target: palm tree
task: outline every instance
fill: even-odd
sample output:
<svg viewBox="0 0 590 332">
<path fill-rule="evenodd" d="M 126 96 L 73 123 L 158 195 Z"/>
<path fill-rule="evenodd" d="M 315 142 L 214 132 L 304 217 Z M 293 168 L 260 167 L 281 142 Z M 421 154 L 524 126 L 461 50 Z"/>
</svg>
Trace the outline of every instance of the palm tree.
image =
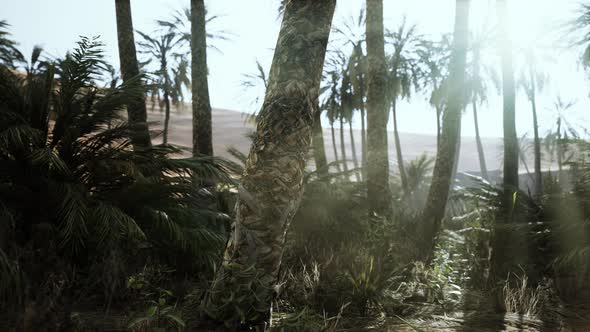
<svg viewBox="0 0 590 332">
<path fill-rule="evenodd" d="M 342 168 L 340 164 L 340 160 L 337 147 L 336 140 L 335 130 L 334 125 L 338 117 L 341 108 L 340 103 L 340 93 L 338 90 L 338 86 L 339 76 L 338 72 L 332 70 L 328 72 L 329 79 L 324 88 L 326 91 L 327 96 L 324 100 L 321 106 L 321 109 L 326 111 L 327 116 L 330 124 L 331 133 L 332 149 L 334 154 L 334 158 L 338 173 L 342 172 Z"/>
<path fill-rule="evenodd" d="M 389 60 L 390 87 L 389 98 L 391 105 L 393 120 L 394 143 L 396 150 L 397 161 L 403 190 L 407 192 L 408 188 L 407 177 L 404 167 L 403 156 L 399 134 L 397 116 L 397 103 L 399 99 L 410 98 L 412 89 L 419 90 L 419 80 L 422 76 L 419 73 L 418 59 L 416 50 L 421 45 L 421 38 L 417 33 L 417 27 L 414 25 L 408 27 L 405 18 L 403 22 L 397 30 L 387 34 L 388 41 L 393 47 L 393 53 Z"/>
<path fill-rule="evenodd" d="M 207 63 L 207 45 L 206 22 L 206 13 L 204 0 L 191 0 L 191 29 L 192 35 L 191 39 L 192 97 L 193 123 L 193 155 L 201 154 L 213 156 L 212 133 L 212 118 L 207 77 L 208 72 Z"/>
<path fill-rule="evenodd" d="M 541 139 L 539 133 L 537 106 L 536 99 L 537 93 L 542 91 L 549 80 L 549 75 L 538 70 L 538 60 L 535 51 L 531 46 L 523 50 L 523 53 L 525 64 L 519 76 L 518 84 L 524 91 L 531 105 L 533 118 L 534 150 L 534 194 L 537 198 L 543 193 L 543 189 L 541 163 L 542 159 L 541 152 Z"/>
<path fill-rule="evenodd" d="M 367 67 L 367 180 L 367 194 L 369 205 L 369 215 L 390 216 L 392 209 L 391 195 L 389 183 L 389 165 L 387 135 L 387 124 L 388 114 L 386 85 L 387 81 L 387 65 L 385 55 L 385 43 L 383 21 L 383 0 L 366 0 L 366 7 L 367 12 L 366 23 Z"/>
<path fill-rule="evenodd" d="M 22 53 L 18 50 L 16 42 L 10 38 L 12 36 L 8 30 L 9 24 L 4 20 L 0 20 L 0 65 L 4 65 L 13 69 L 17 63 L 24 61 L 24 57 Z"/>
<path fill-rule="evenodd" d="M 213 44 L 217 40 L 228 40 L 228 34 L 224 31 L 208 31 L 207 26 L 216 20 L 219 16 L 209 16 L 203 0 L 191 0 L 190 7 L 175 11 L 170 20 L 157 20 L 159 25 L 176 33 L 180 39 L 181 49 L 190 46 L 186 50 L 191 56 L 191 81 L 193 124 L 193 155 L 203 154 L 213 156 L 211 110 L 208 83 L 207 48 L 219 49 Z"/>
<path fill-rule="evenodd" d="M 417 51 L 419 58 L 419 62 L 424 68 L 421 70 L 423 74 L 423 81 L 424 87 L 430 89 L 429 101 L 430 105 L 435 108 L 437 121 L 437 145 L 440 140 L 442 115 L 447 95 L 445 82 L 448 80 L 448 71 L 451 49 L 450 36 L 444 35 L 441 40 L 436 42 L 427 40 L 423 40 Z"/>
<path fill-rule="evenodd" d="M 365 10 L 361 9 L 357 17 L 351 17 L 340 27 L 334 27 L 335 34 L 343 39 L 343 46 L 352 46 L 352 52 L 348 59 L 347 72 L 350 83 L 351 102 L 352 111 L 348 115 L 352 119 L 355 110 L 360 110 L 361 126 L 361 168 L 362 178 L 366 179 L 367 150 L 366 135 L 366 109 L 365 105 L 367 61 L 363 48 L 365 41 Z M 357 156 L 353 150 L 353 159 L 355 166 L 358 165 Z M 351 143 L 355 140 L 351 135 Z M 352 124 L 349 121 L 349 131 Z M 352 144 L 353 149 L 356 150 L 354 144 Z"/>
<path fill-rule="evenodd" d="M 161 90 L 163 97 L 163 102 L 165 109 L 165 117 L 163 135 L 163 144 L 168 144 L 168 134 L 170 114 L 171 95 L 178 95 L 173 92 L 175 86 L 170 77 L 170 70 L 175 67 L 170 63 L 176 59 L 182 59 L 182 56 L 175 51 L 180 42 L 179 36 L 172 31 L 161 32 L 155 38 L 149 35 L 138 31 L 143 40 L 138 43 L 142 53 L 148 55 L 159 63 L 159 69 L 153 72 L 154 80 L 154 87 L 158 94 Z"/>
<path fill-rule="evenodd" d="M 509 33 L 509 22 L 507 4 L 507 0 L 497 0 L 499 21 L 499 34 L 502 69 L 503 110 L 504 146 L 504 157 L 503 184 L 505 192 L 505 200 L 506 206 L 510 205 L 514 191 L 518 190 L 519 184 L 518 176 L 519 160 L 518 138 L 516 130 L 515 119 L 516 98 L 514 73 L 513 69 L 512 48 Z"/>
<path fill-rule="evenodd" d="M 139 66 L 137 58 L 132 19 L 130 0 L 115 0 L 118 40 L 119 54 L 121 73 L 123 81 L 128 81 L 139 75 Z M 142 128 L 133 142 L 135 147 L 147 147 L 151 146 L 151 142 L 147 120 L 147 111 L 146 107 L 145 96 L 140 96 L 127 105 L 128 118 L 131 124 L 136 124 Z"/>
<path fill-rule="evenodd" d="M 448 101 L 443 114 L 442 132 L 436 159 L 426 206 L 423 212 L 422 222 L 424 223 L 422 235 L 423 239 L 419 259 L 426 261 L 431 261 L 437 237 L 444 215 L 451 183 L 457 144 L 460 133 L 461 114 L 465 104 L 465 92 L 464 94 L 469 34 L 469 18 L 470 0 L 457 0 L 454 37 L 450 66 Z"/>
<path fill-rule="evenodd" d="M 568 119 L 567 113 L 576 103 L 572 101 L 566 101 L 559 97 L 558 97 L 554 103 L 555 123 L 545 139 L 545 143 L 549 151 L 552 152 L 552 157 L 555 156 L 557 160 L 558 170 L 558 178 L 559 182 L 563 187 L 565 184 L 565 175 L 563 171 L 563 166 L 570 158 L 567 153 L 567 148 L 570 141 L 580 138 L 578 132 Z"/>
<path fill-rule="evenodd" d="M 349 134 L 351 147 L 352 158 L 355 171 L 355 175 L 357 182 L 360 182 L 359 166 L 354 137 L 354 133 L 352 125 L 355 107 L 354 102 L 355 100 L 349 70 L 350 66 L 348 62 L 342 72 L 341 91 L 341 108 L 340 112 L 341 130 L 341 143 L 344 160 L 346 147 L 344 143 L 344 137 L 342 125 L 344 121 L 348 123 Z"/>
<path fill-rule="evenodd" d="M 478 107 L 487 102 L 488 94 L 491 88 L 488 83 L 491 82 L 496 89 L 499 89 L 499 79 L 494 67 L 488 66 L 484 64 L 483 54 L 486 50 L 488 43 L 487 37 L 491 33 L 485 32 L 486 33 L 476 34 L 471 36 L 472 43 L 471 48 L 471 61 L 468 81 L 469 93 L 469 100 L 472 108 L 474 119 L 475 136 L 480 166 L 481 175 L 484 180 L 489 180 L 484 151 L 480 135 L 478 113 Z"/>
<path fill-rule="evenodd" d="M 316 101 L 319 97 L 322 72 L 336 1 L 308 1 L 287 1 L 270 74 L 268 87 L 263 106 L 258 119 L 256 132 L 241 181 L 232 233 L 226 249 L 224 261 L 217 273 L 210 291 L 204 302 L 208 315 L 235 328 L 241 325 L 257 325 L 260 329 L 269 318 L 269 311 L 280 268 L 286 234 L 291 220 L 296 212 L 303 189 L 303 179 L 306 158 L 311 142 Z"/>
</svg>

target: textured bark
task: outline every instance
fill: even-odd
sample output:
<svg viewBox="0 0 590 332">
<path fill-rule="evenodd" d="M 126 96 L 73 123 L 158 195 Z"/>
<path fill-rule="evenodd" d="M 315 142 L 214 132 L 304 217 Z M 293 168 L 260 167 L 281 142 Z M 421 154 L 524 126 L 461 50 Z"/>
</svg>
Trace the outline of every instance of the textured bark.
<svg viewBox="0 0 590 332">
<path fill-rule="evenodd" d="M 423 239 L 419 259 L 428 262 L 432 259 L 434 248 L 444 215 L 450 187 L 456 151 L 457 142 L 460 138 L 460 128 L 461 114 L 464 102 L 464 91 L 467 47 L 468 43 L 469 12 L 470 0 L 457 0 L 454 37 L 450 68 L 450 90 L 449 99 L 443 114 L 442 130 L 430 189 L 422 220 L 423 224 Z"/>
<path fill-rule="evenodd" d="M 311 142 L 315 108 L 318 98 L 324 60 L 336 1 L 291 0 L 286 5 L 269 77 L 269 82 L 253 142 L 241 181 L 236 209 L 236 215 L 224 259 L 203 305 L 212 318 L 224 321 L 231 326 L 263 324 L 269 317 L 269 311 L 279 272 L 287 230 L 298 207 L 303 190 L 303 181 L 307 155 Z M 255 271 L 251 277 L 241 277 L 251 270 Z M 245 323 L 239 316 L 244 315 Z"/>
<path fill-rule="evenodd" d="M 532 108 L 533 119 L 534 139 L 534 193 L 537 198 L 543 193 L 543 183 L 541 165 L 541 143 L 539 135 L 538 120 L 536 102 L 536 83 L 533 71 L 531 68 L 530 72 L 531 84 L 531 89 L 530 100 Z"/>
<path fill-rule="evenodd" d="M 313 135 L 312 143 L 313 147 L 314 159 L 317 171 L 320 176 L 327 176 L 328 174 L 327 161 L 321 121 L 321 113 L 316 105 L 316 110 L 314 114 Z"/>
<path fill-rule="evenodd" d="M 452 190 L 457 176 L 460 157 L 461 149 L 461 141 L 462 125 L 461 121 L 459 121 L 458 126 L 459 126 L 458 133 L 458 138 L 456 142 L 455 154 L 454 155 L 453 167 L 450 184 L 449 190 L 453 191 Z"/>
<path fill-rule="evenodd" d="M 512 199 L 512 194 L 518 187 L 519 182 L 518 177 L 519 158 L 518 155 L 519 149 L 515 121 L 515 106 L 516 108 L 515 88 L 511 42 L 509 36 L 509 26 L 506 0 L 498 0 L 498 8 L 500 27 L 501 57 L 502 67 L 503 110 L 504 150 L 504 158 L 503 181 L 505 193 L 505 203 L 509 203 Z"/>
<path fill-rule="evenodd" d="M 407 175 L 405 171 L 405 166 L 403 158 L 402 150 L 401 145 L 401 140 L 399 135 L 397 117 L 397 101 L 395 98 L 392 104 L 392 110 L 394 141 L 396 151 L 396 155 L 399 173 L 400 178 L 402 186 L 404 193 L 408 194 L 408 186 Z"/>
<path fill-rule="evenodd" d="M 212 134 L 212 118 L 207 75 L 208 75 L 207 60 L 206 29 L 205 7 L 204 0 L 191 0 L 191 79 L 193 123 L 193 155 L 213 155 Z"/>
<path fill-rule="evenodd" d="M 352 155 L 353 164 L 355 169 L 355 177 L 357 182 L 361 182 L 361 179 L 359 171 L 359 166 L 358 159 L 354 137 L 354 132 L 352 126 L 352 119 L 351 119 L 348 124 L 349 129 L 349 133 L 351 145 Z"/>
<path fill-rule="evenodd" d="M 118 41 L 120 65 L 120 69 L 123 81 L 127 81 L 139 75 L 139 67 L 137 58 L 132 19 L 130 0 L 115 0 Z M 146 108 L 145 97 L 141 97 L 128 104 L 127 109 L 129 123 L 137 127 L 137 131 L 132 140 L 134 147 L 151 147 L 151 142 L 147 120 L 147 112 Z"/>
<path fill-rule="evenodd" d="M 369 206 L 369 215 L 389 216 L 392 211 L 391 206 L 392 202 L 389 184 L 389 167 L 387 133 L 388 107 L 386 97 L 386 91 L 387 71 L 384 47 L 383 6 L 383 0 L 366 0 L 366 37 L 368 66 L 367 117 L 367 191 Z"/>
<path fill-rule="evenodd" d="M 479 160 L 480 166 L 480 170 L 482 178 L 486 180 L 489 180 L 486 163 L 484 151 L 480 135 L 478 118 L 477 105 L 475 101 L 473 101 L 472 104 L 473 113 L 476 138 L 476 142 Z"/>
</svg>

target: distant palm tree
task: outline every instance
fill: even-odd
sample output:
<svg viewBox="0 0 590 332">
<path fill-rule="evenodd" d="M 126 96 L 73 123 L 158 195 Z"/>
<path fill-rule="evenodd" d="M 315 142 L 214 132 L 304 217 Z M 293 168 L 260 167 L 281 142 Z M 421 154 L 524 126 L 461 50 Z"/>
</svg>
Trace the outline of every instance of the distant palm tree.
<svg viewBox="0 0 590 332">
<path fill-rule="evenodd" d="M 478 107 L 487 102 L 490 91 L 494 89 L 499 92 L 499 78 L 494 66 L 488 66 L 484 61 L 483 56 L 489 46 L 490 41 L 488 37 L 491 33 L 484 28 L 482 32 L 478 34 L 472 34 L 471 39 L 471 57 L 469 67 L 467 83 L 469 94 L 469 102 L 472 107 L 474 121 L 475 135 L 482 179 L 489 180 L 488 172 L 486 164 L 485 155 L 482 143 L 480 133 L 478 111 Z"/>
<path fill-rule="evenodd" d="M 147 55 L 152 59 L 158 62 L 159 68 L 151 73 L 154 78 L 153 86 L 155 90 L 151 93 L 159 93 L 161 90 L 163 97 L 163 102 L 165 109 L 165 117 L 163 135 L 163 144 L 168 144 L 168 135 L 170 115 L 170 111 L 171 97 L 178 96 L 178 94 L 174 92 L 175 88 L 174 82 L 171 78 L 171 70 L 174 66 L 173 60 L 182 59 L 181 55 L 175 52 L 180 42 L 179 36 L 172 31 L 160 32 L 154 37 L 138 31 L 138 34 L 142 37 L 142 41 L 137 44 L 140 46 L 140 52 Z"/>
<path fill-rule="evenodd" d="M 430 91 L 429 98 L 430 105 L 434 107 L 436 111 L 437 125 L 437 145 L 440 140 L 442 115 L 447 96 L 446 87 L 446 82 L 448 79 L 448 71 L 451 49 L 450 36 L 444 35 L 440 41 L 436 41 L 422 40 L 420 47 L 416 50 L 419 57 L 419 64 L 423 66 L 422 73 L 422 85 Z"/>
<path fill-rule="evenodd" d="M 443 115 L 442 132 L 432 177 L 432 181 L 422 219 L 423 225 L 421 249 L 419 259 L 427 262 L 431 260 L 445 211 L 452 179 L 457 143 L 460 138 L 460 131 L 461 113 L 465 105 L 465 84 L 467 65 L 467 56 L 469 36 L 469 18 L 470 0 L 456 0 L 456 15 L 454 36 L 449 73 L 448 99 Z"/>
<path fill-rule="evenodd" d="M 556 157 L 558 168 L 558 179 L 560 183 L 563 186 L 565 182 L 565 175 L 563 171 L 563 167 L 566 162 L 570 160 L 572 156 L 568 154 L 568 146 L 570 141 L 578 139 L 579 135 L 575 127 L 568 119 L 567 113 L 576 103 L 572 101 L 565 101 L 560 97 L 558 97 L 554 103 L 553 108 L 555 115 L 555 123 L 545 138 L 546 149 L 550 151 L 551 157 Z"/>
<path fill-rule="evenodd" d="M 212 118 L 208 82 L 207 51 L 208 45 L 217 50 L 213 43 L 216 40 L 227 40 L 229 35 L 224 31 L 207 32 L 207 25 L 216 20 L 218 16 L 209 16 L 205 7 L 204 0 L 190 0 L 190 8 L 176 11 L 170 20 L 158 20 L 159 25 L 169 29 L 179 35 L 182 46 L 189 46 L 188 50 L 191 58 L 191 81 L 193 124 L 193 155 L 213 155 L 212 130 Z"/>
<path fill-rule="evenodd" d="M 230 329 L 255 327 L 261 330 L 268 325 L 271 305 L 277 285 L 286 238 L 290 223 L 297 210 L 303 191 L 303 184 L 307 154 L 311 144 L 315 108 L 319 95 L 324 62 L 336 0 L 317 1 L 287 1 L 271 69 L 264 103 L 258 119 L 256 132 L 241 181 L 236 208 L 237 213 L 222 264 L 203 303 L 208 315 L 224 324 Z"/>
<path fill-rule="evenodd" d="M 517 85 L 523 89 L 531 105 L 533 118 L 534 148 L 534 195 L 538 197 L 543 193 L 543 181 L 541 165 L 542 160 L 541 151 L 541 139 L 539 134 L 539 130 L 537 108 L 537 93 L 542 92 L 549 79 L 549 75 L 539 70 L 539 60 L 534 47 L 528 47 L 523 50 L 524 65 L 520 72 Z"/>
<path fill-rule="evenodd" d="M 334 155 L 335 164 L 338 172 L 342 172 L 342 168 L 340 162 L 336 140 L 334 124 L 338 118 L 341 109 L 340 96 L 340 92 L 338 91 L 339 73 L 335 71 L 331 71 L 327 73 L 330 78 L 327 81 L 325 88 L 326 92 L 326 96 L 321 106 L 321 109 L 325 110 L 330 124 L 331 134 L 332 148 Z"/>
<path fill-rule="evenodd" d="M 397 116 L 397 108 L 398 100 L 410 98 L 413 90 L 420 90 L 420 85 L 419 81 L 421 77 L 419 63 L 419 55 L 417 51 L 421 44 L 422 38 L 417 32 L 417 27 L 414 25 L 408 26 L 404 17 L 404 20 L 397 30 L 392 32 L 388 32 L 386 36 L 388 43 L 393 46 L 393 54 L 390 56 L 388 65 L 389 69 L 389 88 L 388 97 L 391 104 L 394 138 L 398 167 L 403 190 L 408 191 L 407 177 L 404 167 L 403 154 L 399 134 Z"/>
<path fill-rule="evenodd" d="M 388 106 L 387 101 L 387 64 L 385 56 L 385 41 L 383 21 L 383 0 L 366 0 L 366 35 L 367 57 L 367 147 L 367 193 L 369 205 L 369 215 L 389 216 L 392 211 L 392 205 L 391 192 L 389 184 L 389 165 L 387 135 Z"/>
<path fill-rule="evenodd" d="M 509 34 L 509 24 L 507 4 L 507 0 L 497 0 L 499 23 L 499 35 L 502 70 L 503 111 L 504 147 L 504 157 L 503 184 L 505 192 L 505 204 L 510 207 L 514 191 L 518 190 L 519 184 L 518 176 L 519 162 L 518 136 L 517 136 L 515 120 L 516 104 L 516 96 L 513 60 L 512 45 Z"/>
<path fill-rule="evenodd" d="M 124 81 L 128 81 L 134 78 L 140 74 L 138 61 L 137 58 L 130 0 L 115 0 L 118 40 L 119 54 L 121 74 Z M 147 120 L 147 112 L 145 100 L 145 96 L 138 98 L 127 105 L 128 118 L 130 123 L 138 125 L 143 129 L 139 130 L 137 137 L 135 137 L 133 142 L 136 147 L 147 147 L 151 146 L 151 142 Z"/>
</svg>

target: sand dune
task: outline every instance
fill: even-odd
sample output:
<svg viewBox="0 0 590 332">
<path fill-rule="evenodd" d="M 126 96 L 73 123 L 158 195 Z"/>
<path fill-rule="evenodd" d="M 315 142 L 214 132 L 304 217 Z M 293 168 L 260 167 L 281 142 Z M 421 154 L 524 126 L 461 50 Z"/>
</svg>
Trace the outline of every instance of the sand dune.
<svg viewBox="0 0 590 332">
<path fill-rule="evenodd" d="M 248 152 L 250 145 L 250 139 L 246 136 L 254 130 L 254 125 L 246 121 L 245 113 L 215 108 L 213 112 L 213 133 L 214 153 L 219 156 L 228 157 L 227 148 L 233 146 L 244 153 Z M 436 136 L 407 133 L 401 132 L 400 136 L 404 157 L 406 162 L 416 158 L 425 153 L 432 157 L 436 155 Z M 172 111 L 170 123 L 169 142 L 188 148 L 192 145 L 192 117 L 189 106 L 182 111 Z M 480 168 L 475 139 L 474 137 L 462 137 L 459 165 L 459 172 L 478 172 Z M 486 156 L 486 163 L 490 171 L 502 169 L 502 138 L 483 138 L 482 142 Z M 324 137 L 327 157 L 330 161 L 334 160 L 330 130 L 329 128 L 324 128 Z M 163 112 L 149 112 L 149 120 L 159 122 L 157 126 L 152 126 L 153 129 L 160 129 L 164 118 Z M 392 170 L 395 170 L 396 159 L 392 133 L 389 134 L 389 148 Z M 360 160 L 361 148 L 361 137 L 360 130 L 354 130 L 357 155 Z M 347 128 L 345 134 L 345 139 L 347 158 L 352 159 L 352 151 Z M 532 156 L 526 155 L 527 165 L 532 170 L 533 165 Z M 340 157 L 339 131 L 336 130 L 338 153 Z"/>
</svg>

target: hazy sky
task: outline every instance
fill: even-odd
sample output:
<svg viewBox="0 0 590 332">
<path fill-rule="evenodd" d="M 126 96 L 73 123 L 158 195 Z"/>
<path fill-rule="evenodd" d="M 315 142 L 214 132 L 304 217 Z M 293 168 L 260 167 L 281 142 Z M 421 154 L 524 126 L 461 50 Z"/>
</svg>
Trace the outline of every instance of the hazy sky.
<svg viewBox="0 0 590 332">
<path fill-rule="evenodd" d="M 208 57 L 210 70 L 209 83 L 213 107 L 244 111 L 252 110 L 251 102 L 260 91 L 245 92 L 240 83 L 243 79 L 243 74 L 254 73 L 256 69 L 255 60 L 259 60 L 268 72 L 280 25 L 277 14 L 278 0 L 210 0 L 205 2 L 212 14 L 222 16 L 209 28 L 233 33 L 231 41 L 216 43 L 222 52 L 210 51 Z M 35 44 L 43 45 L 48 53 L 55 56 L 60 56 L 73 47 L 79 35 L 91 36 L 100 35 L 107 46 L 107 51 L 112 64 L 118 67 L 114 0 L 1 0 L 3 9 L 0 19 L 6 19 L 12 26 L 13 35 L 20 43 L 22 50 L 28 54 Z M 590 82 L 577 63 L 577 52 L 555 49 L 551 54 L 556 62 L 547 66 L 552 81 L 539 101 L 541 133 L 552 127 L 554 120 L 553 102 L 558 94 L 564 99 L 577 101 L 570 113 L 570 122 L 585 126 L 589 102 Z M 578 0 L 511 0 L 512 32 L 516 47 L 537 39 L 543 31 L 573 16 Z M 394 29 L 406 15 L 409 23 L 416 23 L 422 33 L 434 36 L 452 31 L 454 19 L 454 0 L 384 0 L 384 12 L 386 28 Z M 189 4 L 189 0 L 131 0 L 135 28 L 145 32 L 153 31 L 155 27 L 154 20 L 168 17 L 171 12 Z M 428 106 L 424 96 L 416 95 L 410 104 L 402 103 L 399 110 L 400 131 L 430 134 L 435 133 L 436 123 L 433 110 Z M 483 136 L 502 136 L 501 98 L 491 94 L 489 104 L 480 110 L 481 132 Z M 493 0 L 474 0 L 471 21 L 473 28 L 481 27 L 485 21 L 494 19 Z M 532 132 L 530 109 L 523 95 L 519 94 L 517 114 L 517 124 L 519 135 Z M 335 25 L 358 13 L 364 2 L 360 0 L 338 0 Z M 473 136 L 473 117 L 469 111 L 464 117 L 463 135 Z M 498 63 L 499 59 L 491 55 L 490 60 Z"/>
</svg>

